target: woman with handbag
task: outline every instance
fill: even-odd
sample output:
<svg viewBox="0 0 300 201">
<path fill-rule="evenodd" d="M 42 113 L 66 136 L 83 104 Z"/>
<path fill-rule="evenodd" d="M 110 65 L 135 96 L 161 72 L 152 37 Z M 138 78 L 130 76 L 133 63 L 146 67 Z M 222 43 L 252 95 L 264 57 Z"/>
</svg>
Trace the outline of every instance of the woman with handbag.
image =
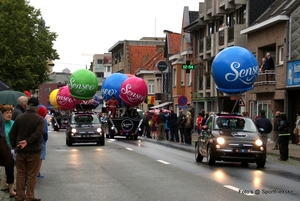
<svg viewBox="0 0 300 201">
<path fill-rule="evenodd" d="M 11 105 L 3 105 L 2 110 L 1 108 L 3 118 L 4 120 L 4 130 L 5 138 L 7 143 L 10 148 L 12 147 L 10 142 L 9 135 L 8 135 L 15 121 L 11 120 L 12 116 L 13 109 Z M 8 190 L 10 195 L 10 197 L 15 197 L 16 193 L 14 191 L 14 180 L 15 182 L 14 174 L 14 170 L 15 162 L 13 159 L 10 164 L 6 166 L 5 167 L 6 178 L 6 182 L 8 186 Z"/>
<path fill-rule="evenodd" d="M 296 145 L 300 145 L 300 111 L 298 111 L 296 115 L 297 117 L 296 116 L 295 128 L 297 131 L 298 132 L 292 134 L 296 135 L 297 138 L 298 136 L 298 144 Z"/>
</svg>

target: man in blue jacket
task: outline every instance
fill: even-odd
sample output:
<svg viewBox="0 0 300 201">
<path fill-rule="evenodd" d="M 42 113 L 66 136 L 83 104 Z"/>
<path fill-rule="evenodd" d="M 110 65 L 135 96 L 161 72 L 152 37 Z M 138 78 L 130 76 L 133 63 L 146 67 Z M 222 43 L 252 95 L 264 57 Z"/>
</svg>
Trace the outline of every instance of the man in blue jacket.
<svg viewBox="0 0 300 201">
<path fill-rule="evenodd" d="M 271 122 L 270 120 L 266 118 L 265 113 L 265 111 L 263 110 L 260 111 L 260 116 L 255 122 L 255 124 L 261 135 L 264 143 L 266 146 L 268 138 L 268 134 L 272 131 L 273 127 Z"/>
</svg>

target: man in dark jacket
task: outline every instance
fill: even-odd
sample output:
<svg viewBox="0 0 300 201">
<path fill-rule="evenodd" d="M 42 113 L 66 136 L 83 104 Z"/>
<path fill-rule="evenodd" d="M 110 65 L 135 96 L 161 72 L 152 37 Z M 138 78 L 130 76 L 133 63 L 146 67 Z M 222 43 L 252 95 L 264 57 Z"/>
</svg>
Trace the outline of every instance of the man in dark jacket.
<svg viewBox="0 0 300 201">
<path fill-rule="evenodd" d="M 34 190 L 36 182 L 36 178 L 39 171 L 40 155 L 42 148 L 41 144 L 43 139 L 44 121 L 42 117 L 37 114 L 37 106 L 39 105 L 39 101 L 33 97 L 28 100 L 27 109 L 25 113 L 20 115 L 16 119 L 12 128 L 9 134 L 10 139 L 12 147 L 16 150 L 17 154 L 16 161 L 17 174 L 16 181 L 16 200 L 25 200 L 36 201 L 41 200 L 34 197 Z M 24 185 L 26 174 L 27 176 L 27 184 L 26 195 L 25 192 Z"/>
<path fill-rule="evenodd" d="M 280 116 L 280 111 L 276 111 L 275 115 L 274 128 L 274 139 L 275 145 L 273 149 L 273 150 L 277 150 L 278 148 L 278 140 L 279 130 L 278 130 L 280 126 L 281 117 Z"/>
<path fill-rule="evenodd" d="M 184 140 L 185 139 L 184 136 L 185 133 L 184 128 L 185 116 L 186 118 L 185 113 L 184 115 L 181 109 L 179 112 L 178 120 L 177 118 L 177 124 L 179 129 L 180 135 L 180 139 L 181 143 L 185 143 Z"/>
<path fill-rule="evenodd" d="M 15 120 L 17 117 L 18 116 L 21 114 L 23 114 L 26 110 L 27 106 L 28 98 L 27 96 L 20 96 L 17 101 L 17 105 L 15 107 L 13 111 L 12 118 L 12 120 Z"/>
<path fill-rule="evenodd" d="M 179 142 L 178 128 L 177 121 L 178 120 L 177 115 L 172 109 L 167 118 L 168 122 L 168 126 L 170 130 L 170 133 L 171 137 L 170 141 L 174 141 Z"/>
<path fill-rule="evenodd" d="M 260 116 L 255 122 L 255 124 L 261 135 L 264 143 L 266 146 L 268 138 L 268 134 L 272 131 L 273 127 L 271 122 L 270 120 L 266 118 L 265 113 L 265 112 L 266 111 L 262 110 L 261 109 Z"/>
</svg>

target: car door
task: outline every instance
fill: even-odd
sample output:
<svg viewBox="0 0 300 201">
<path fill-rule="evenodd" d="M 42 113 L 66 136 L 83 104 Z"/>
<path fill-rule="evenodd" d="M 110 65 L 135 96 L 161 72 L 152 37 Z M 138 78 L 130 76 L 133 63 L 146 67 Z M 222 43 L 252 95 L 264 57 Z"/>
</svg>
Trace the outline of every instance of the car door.
<svg viewBox="0 0 300 201">
<path fill-rule="evenodd" d="M 207 145 L 208 141 L 210 138 L 212 130 L 212 119 L 214 118 L 210 117 L 209 117 L 206 122 L 203 129 L 202 130 L 200 138 L 200 151 L 203 156 L 206 156 L 207 154 Z"/>
</svg>

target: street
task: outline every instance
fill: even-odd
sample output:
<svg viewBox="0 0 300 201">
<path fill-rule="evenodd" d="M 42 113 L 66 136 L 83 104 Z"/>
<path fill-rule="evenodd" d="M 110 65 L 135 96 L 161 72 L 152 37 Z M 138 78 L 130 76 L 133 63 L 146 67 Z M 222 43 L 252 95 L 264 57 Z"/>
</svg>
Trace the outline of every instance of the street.
<svg viewBox="0 0 300 201">
<path fill-rule="evenodd" d="M 75 201 L 90 200 L 94 201 L 105 200 L 167 200 L 273 200 L 299 200 L 299 167 L 295 166 L 268 161 L 265 169 L 256 169 L 256 164 L 250 164 L 246 168 L 237 163 L 226 163 L 220 162 L 213 166 L 208 166 L 205 158 L 203 163 L 195 163 L 194 154 L 189 152 L 169 147 L 150 141 L 144 140 L 143 136 L 136 140 L 128 140 L 124 138 L 106 139 L 106 146 L 99 146 L 92 144 L 82 144 L 69 147 L 65 145 L 65 136 L 63 128 L 58 133 L 49 128 L 49 139 L 47 143 L 47 152 L 46 159 L 43 163 L 41 171 L 47 178 L 37 180 L 35 195 L 45 201 L 71 200 Z"/>
</svg>

